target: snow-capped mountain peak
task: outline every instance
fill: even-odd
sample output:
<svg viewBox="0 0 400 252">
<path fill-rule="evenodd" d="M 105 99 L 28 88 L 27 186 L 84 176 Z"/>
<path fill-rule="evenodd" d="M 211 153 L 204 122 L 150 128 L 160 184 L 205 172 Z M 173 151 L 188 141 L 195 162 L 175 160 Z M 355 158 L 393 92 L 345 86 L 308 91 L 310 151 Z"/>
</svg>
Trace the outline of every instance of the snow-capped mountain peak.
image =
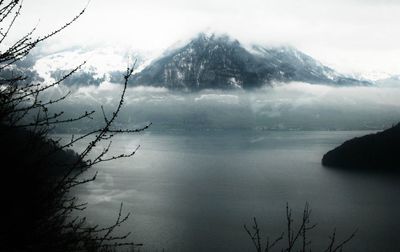
<svg viewBox="0 0 400 252">
<path fill-rule="evenodd" d="M 299 81 L 304 82 L 337 85 L 363 85 L 369 83 L 340 74 L 309 56 L 290 46 L 272 47 L 267 47 L 259 45 L 253 45 L 249 50 L 238 41 L 226 35 L 221 35 L 201 33 L 182 47 L 170 51 L 160 58 L 156 60 L 133 77 L 132 84 L 137 85 L 148 85 L 163 86 L 175 89 L 186 89 L 195 90 L 209 88 L 252 88 L 270 84 L 275 81 L 280 82 Z"/>
</svg>

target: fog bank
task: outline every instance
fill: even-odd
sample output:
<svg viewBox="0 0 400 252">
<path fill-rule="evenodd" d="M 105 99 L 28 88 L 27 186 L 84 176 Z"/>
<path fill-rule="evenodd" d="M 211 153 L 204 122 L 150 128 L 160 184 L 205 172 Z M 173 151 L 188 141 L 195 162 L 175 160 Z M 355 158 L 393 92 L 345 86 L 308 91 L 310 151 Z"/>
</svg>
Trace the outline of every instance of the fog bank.
<svg viewBox="0 0 400 252">
<path fill-rule="evenodd" d="M 291 83 L 289 84 L 277 84 L 252 91 L 234 90 L 207 90 L 193 93 L 173 92 L 164 88 L 144 87 L 128 88 L 125 98 L 124 107 L 118 118 L 117 123 L 119 127 L 134 127 L 153 122 L 152 130 L 214 130 L 237 129 L 276 130 L 338 130 L 379 129 L 388 127 L 400 120 L 400 88 L 394 87 L 335 87 L 302 83 Z M 71 116 L 85 110 L 96 110 L 98 115 L 92 120 L 79 122 L 58 129 L 64 131 L 79 131 L 94 127 L 101 122 L 101 104 L 105 107 L 106 112 L 111 113 L 113 108 L 117 106 L 123 86 L 107 83 L 103 83 L 97 87 L 92 86 L 82 87 L 74 90 L 68 99 L 55 106 L 54 110 L 62 110 Z M 65 86 L 48 95 L 54 97 L 66 90 Z"/>
</svg>

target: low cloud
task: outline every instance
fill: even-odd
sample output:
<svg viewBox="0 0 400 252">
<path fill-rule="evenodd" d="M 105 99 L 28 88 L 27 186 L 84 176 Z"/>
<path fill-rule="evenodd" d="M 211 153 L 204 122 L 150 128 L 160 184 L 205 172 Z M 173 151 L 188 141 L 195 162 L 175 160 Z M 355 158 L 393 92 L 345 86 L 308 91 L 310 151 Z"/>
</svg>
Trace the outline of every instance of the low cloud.
<svg viewBox="0 0 400 252">
<path fill-rule="evenodd" d="M 121 127 L 136 127 L 152 121 L 152 130 L 187 130 L 194 129 L 199 130 L 222 129 L 268 129 L 311 130 L 328 130 L 378 129 L 390 126 L 400 120 L 400 88 L 394 87 L 335 87 L 302 83 L 291 83 L 289 84 L 278 84 L 253 91 L 233 90 L 206 90 L 201 92 L 189 93 L 170 91 L 164 88 L 148 87 L 140 87 L 128 88 L 123 109 L 118 117 L 117 125 Z M 99 112 L 102 104 L 105 108 L 106 112 L 111 113 L 117 105 L 123 87 L 117 84 L 103 83 L 99 87 L 93 86 L 81 87 L 74 91 L 69 98 L 56 106 L 54 110 L 62 110 L 71 115 L 75 115 L 84 110 L 95 110 Z M 62 129 L 67 131 L 73 128 L 82 130 L 98 126 L 102 119 L 99 113 L 93 120 L 74 124 Z"/>
</svg>

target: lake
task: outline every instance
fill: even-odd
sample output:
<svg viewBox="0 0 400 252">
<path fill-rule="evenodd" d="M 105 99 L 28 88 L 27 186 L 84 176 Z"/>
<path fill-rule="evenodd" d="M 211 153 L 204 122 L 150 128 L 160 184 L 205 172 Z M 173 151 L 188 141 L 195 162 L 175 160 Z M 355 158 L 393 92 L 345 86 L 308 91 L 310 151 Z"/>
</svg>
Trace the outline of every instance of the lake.
<svg viewBox="0 0 400 252">
<path fill-rule="evenodd" d="M 400 251 L 400 242 L 398 238 L 400 231 L 400 192 L 399 177 L 388 174 L 375 174 L 322 168 L 320 161 L 324 153 L 350 138 L 370 133 L 366 131 L 304 131 L 221 130 L 217 131 L 168 131 L 160 132 L 150 131 L 137 135 L 120 135 L 113 140 L 113 149 L 116 153 L 132 151 L 139 143 L 141 147 L 134 157 L 101 164 L 96 169 L 100 172 L 97 180 L 80 188 L 77 193 L 81 200 L 90 202 L 85 213 L 91 223 L 110 224 L 117 216 L 119 205 L 123 201 L 125 212 L 131 212 L 131 216 L 119 232 L 132 231 L 131 237 L 134 242 L 144 243 L 143 251 L 229 251 L 254 251 L 251 241 L 243 228 L 244 224 L 251 225 L 253 216 L 257 218 L 263 236 L 274 238 L 286 229 L 285 214 L 286 202 L 292 208 L 295 225 L 299 223 L 305 203 L 309 203 L 312 210 L 311 221 L 318 226 L 308 234 L 314 251 L 320 251 L 328 246 L 330 233 L 336 228 L 340 240 L 357 230 L 357 235 L 343 251 Z"/>
</svg>

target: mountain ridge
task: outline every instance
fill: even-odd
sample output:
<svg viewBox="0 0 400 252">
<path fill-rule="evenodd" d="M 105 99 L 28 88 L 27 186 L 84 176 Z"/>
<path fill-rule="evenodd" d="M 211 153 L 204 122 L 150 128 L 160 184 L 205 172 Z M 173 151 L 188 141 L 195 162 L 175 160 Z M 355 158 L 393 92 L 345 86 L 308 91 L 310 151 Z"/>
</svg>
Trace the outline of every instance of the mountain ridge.
<svg viewBox="0 0 400 252">
<path fill-rule="evenodd" d="M 266 47 L 259 45 L 254 45 L 249 49 L 244 46 L 237 40 L 225 35 L 207 34 L 202 33 L 181 47 L 168 51 L 132 77 L 130 85 L 146 85 L 167 87 L 171 89 L 199 90 L 204 89 L 225 89 L 240 88 L 247 89 L 256 88 L 266 85 L 270 85 L 274 82 L 289 82 L 294 81 L 307 82 L 313 84 L 344 85 L 368 85 L 372 83 L 343 75 L 328 67 L 297 49 L 288 46 L 274 47 Z"/>
</svg>

